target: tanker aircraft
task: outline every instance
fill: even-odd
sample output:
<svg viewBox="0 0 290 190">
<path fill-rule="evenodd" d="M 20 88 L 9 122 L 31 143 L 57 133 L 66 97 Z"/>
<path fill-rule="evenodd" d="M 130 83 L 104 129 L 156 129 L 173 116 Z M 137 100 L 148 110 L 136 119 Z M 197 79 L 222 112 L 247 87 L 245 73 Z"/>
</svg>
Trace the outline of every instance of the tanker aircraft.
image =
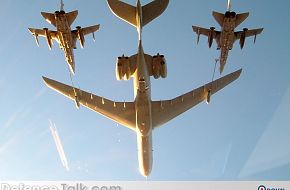
<svg viewBox="0 0 290 190">
<path fill-rule="evenodd" d="M 64 10 L 64 5 L 62 0 L 61 1 L 60 11 L 55 11 L 55 13 L 51 13 L 41 12 L 41 14 L 46 20 L 48 22 L 57 28 L 56 32 L 47 28 L 39 29 L 29 28 L 30 33 L 35 36 L 36 43 L 39 47 L 38 35 L 46 38 L 50 50 L 52 48 L 53 40 L 58 41 L 60 48 L 64 50 L 66 61 L 72 74 L 76 73 L 75 72 L 75 63 L 73 49 L 76 49 L 76 40 L 79 39 L 81 47 L 84 47 L 85 40 L 84 36 L 91 33 L 93 34 L 93 39 L 95 40 L 94 32 L 99 29 L 100 25 L 96 25 L 84 28 L 77 26 L 75 30 L 71 30 L 71 25 L 77 17 L 78 13 L 77 10 L 67 13 Z"/>
<path fill-rule="evenodd" d="M 152 131 L 203 101 L 210 102 L 210 96 L 223 88 L 238 78 L 241 74 L 241 70 L 239 70 L 212 82 L 191 91 L 175 98 L 169 100 L 155 101 L 151 100 L 150 76 L 156 78 L 165 78 L 167 74 L 166 65 L 164 56 L 159 54 L 152 56 L 144 53 L 142 45 L 142 28 L 151 21 L 163 13 L 168 5 L 169 0 L 155 0 L 142 7 L 139 0 L 137 0 L 136 7 L 117 0 L 106 0 L 112 12 L 118 17 L 136 27 L 139 35 L 138 53 L 130 57 L 122 56 L 117 58 L 116 69 L 116 76 L 118 80 L 134 78 L 134 100 L 130 102 L 116 102 L 73 87 L 44 77 L 43 78 L 47 86 L 62 94 L 75 102 L 78 109 L 82 105 L 109 118 L 110 119 L 136 132 L 137 138 L 139 169 L 141 174 L 146 177 L 150 174 L 152 167 Z"/>
<path fill-rule="evenodd" d="M 228 8 L 225 14 L 213 11 L 213 16 L 218 23 L 221 27 L 221 31 L 215 30 L 215 27 L 210 27 L 210 29 L 203 28 L 196 26 L 192 26 L 193 30 L 197 35 L 197 44 L 199 41 L 200 35 L 204 35 L 208 37 L 208 44 L 210 49 L 215 38 L 217 45 L 217 49 L 221 51 L 219 60 L 220 62 L 220 75 L 223 72 L 227 59 L 229 51 L 233 48 L 233 45 L 236 40 L 239 40 L 241 49 L 243 49 L 246 37 L 254 36 L 254 44 L 256 41 L 256 36 L 262 32 L 263 28 L 256 29 L 250 30 L 247 28 L 245 28 L 241 31 L 234 31 L 241 23 L 245 21 L 249 14 L 248 12 L 239 14 L 230 11 L 230 0 L 228 0 Z"/>
</svg>

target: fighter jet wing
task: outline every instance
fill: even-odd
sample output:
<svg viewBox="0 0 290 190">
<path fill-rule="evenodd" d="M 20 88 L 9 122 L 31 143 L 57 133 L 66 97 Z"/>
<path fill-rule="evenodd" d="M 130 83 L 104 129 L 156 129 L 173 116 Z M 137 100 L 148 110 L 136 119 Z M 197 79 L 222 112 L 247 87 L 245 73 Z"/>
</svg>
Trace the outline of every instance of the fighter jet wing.
<svg viewBox="0 0 290 190">
<path fill-rule="evenodd" d="M 41 29 L 28 28 L 31 34 L 35 36 L 39 36 L 47 38 L 45 37 L 47 37 L 45 33 L 45 30 Z M 57 31 L 54 31 L 48 30 L 48 32 L 52 39 L 56 40 L 57 42 L 58 40 Z"/>
<path fill-rule="evenodd" d="M 186 111 L 205 100 L 209 101 L 211 95 L 215 93 L 223 88 L 235 80 L 240 76 L 242 69 L 239 70 L 221 78 L 205 85 L 191 91 L 180 96 L 170 100 L 160 101 L 152 101 L 152 122 L 154 129 L 169 121 Z"/>
<path fill-rule="evenodd" d="M 210 34 L 210 32 L 212 32 L 212 30 L 204 28 L 203 28 L 196 26 L 192 26 L 194 32 L 198 35 L 203 35 L 208 37 Z M 214 35 L 213 37 L 215 38 L 222 32 L 214 30 L 213 31 L 214 31 Z"/>
<path fill-rule="evenodd" d="M 84 35 L 90 34 L 95 32 L 95 31 L 99 30 L 100 26 L 101 25 L 93 25 L 95 26 L 86 27 L 81 29 Z"/>
<path fill-rule="evenodd" d="M 55 26 L 56 28 L 56 25 L 55 14 L 51 13 L 41 12 L 41 14 L 45 19 L 47 22 Z"/>
<path fill-rule="evenodd" d="M 61 83 L 45 77 L 43 79 L 47 86 L 63 95 L 72 100 L 77 101 L 76 103 L 84 106 L 107 117 L 112 120 L 135 131 L 136 122 L 135 113 L 135 106 L 133 102 L 115 102 L 92 94 Z"/>
<path fill-rule="evenodd" d="M 249 30 L 243 31 L 235 32 L 236 39 L 240 39 L 245 32 L 245 37 L 255 36 L 262 33 L 263 29 L 264 28 L 260 28 L 258 29 Z"/>
<path fill-rule="evenodd" d="M 135 7 L 131 5 L 118 0 L 107 0 L 107 2 L 112 12 L 118 17 L 132 25 L 135 26 L 137 25 L 136 20 L 136 7 Z"/>
</svg>

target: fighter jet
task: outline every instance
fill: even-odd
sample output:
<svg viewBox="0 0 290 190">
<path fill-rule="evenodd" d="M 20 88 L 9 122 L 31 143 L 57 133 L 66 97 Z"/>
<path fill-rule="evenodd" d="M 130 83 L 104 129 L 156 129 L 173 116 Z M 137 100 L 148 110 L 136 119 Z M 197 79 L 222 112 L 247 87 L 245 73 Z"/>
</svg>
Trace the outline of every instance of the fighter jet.
<svg viewBox="0 0 290 190">
<path fill-rule="evenodd" d="M 50 49 L 52 48 L 53 40 L 58 41 L 60 48 L 64 51 L 67 64 L 68 64 L 71 73 L 75 74 L 75 63 L 73 49 L 76 49 L 76 40 L 78 39 L 82 48 L 84 47 L 85 40 L 84 36 L 91 33 L 93 34 L 93 39 L 95 40 L 94 32 L 99 30 L 100 25 L 96 25 L 84 28 L 77 26 L 75 30 L 71 30 L 71 25 L 76 18 L 78 14 L 77 10 L 67 13 L 64 10 L 64 5 L 62 0 L 61 1 L 60 11 L 55 11 L 55 13 L 51 13 L 41 12 L 41 15 L 51 24 L 56 27 L 57 31 L 50 30 L 47 28 L 39 29 L 29 28 L 30 33 L 35 36 L 36 43 L 39 46 L 38 36 L 46 37 L 47 43 Z"/>
<path fill-rule="evenodd" d="M 199 41 L 200 35 L 204 35 L 208 37 L 208 44 L 210 49 L 215 38 L 217 45 L 217 49 L 221 51 L 219 60 L 220 62 L 220 74 L 223 72 L 227 59 L 229 51 L 233 48 L 233 45 L 236 40 L 239 40 L 241 49 L 243 49 L 245 42 L 246 37 L 254 36 L 254 44 L 256 41 L 256 36 L 262 32 L 263 28 L 256 29 L 250 30 L 247 28 L 245 28 L 241 31 L 234 31 L 249 15 L 248 11 L 247 13 L 238 14 L 230 11 L 230 0 L 228 0 L 228 8 L 225 14 L 220 13 L 213 11 L 213 16 L 218 23 L 221 27 L 221 31 L 215 30 L 215 27 L 210 27 L 210 29 L 203 28 L 196 26 L 192 26 L 193 30 L 197 35 L 197 44 Z"/>
<path fill-rule="evenodd" d="M 169 100 L 155 101 L 151 100 L 150 76 L 154 76 L 154 78 L 165 78 L 167 73 L 166 70 L 166 64 L 164 56 L 159 54 L 152 56 L 144 53 L 142 45 L 142 28 L 151 21 L 163 13 L 170 0 L 155 0 L 144 6 L 141 6 L 140 1 L 137 0 L 137 5 L 133 6 L 118 0 L 107 0 L 109 6 L 112 12 L 119 17 L 137 28 L 139 38 L 138 53 L 130 57 L 122 56 L 117 58 L 116 67 L 116 76 L 118 80 L 127 80 L 132 77 L 134 80 L 134 100 L 129 102 L 116 102 L 67 85 L 45 77 L 43 79 L 47 86 L 62 94 L 75 102 L 77 106 L 82 105 L 136 132 L 137 137 L 138 155 L 140 173 L 146 177 L 150 174 L 152 167 L 152 131 L 203 101 L 210 101 L 210 96 L 229 84 L 235 80 L 240 76 L 241 70 L 237 71 L 217 80 L 200 87 L 175 98 Z"/>
</svg>

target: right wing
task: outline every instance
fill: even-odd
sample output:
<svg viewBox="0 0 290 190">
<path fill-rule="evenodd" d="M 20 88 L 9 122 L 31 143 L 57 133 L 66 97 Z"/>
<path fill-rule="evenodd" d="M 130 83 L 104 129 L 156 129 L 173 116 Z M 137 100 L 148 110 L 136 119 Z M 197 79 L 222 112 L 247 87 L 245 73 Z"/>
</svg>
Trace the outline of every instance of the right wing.
<svg viewBox="0 0 290 190">
<path fill-rule="evenodd" d="M 47 22 L 55 26 L 56 28 L 56 25 L 55 14 L 51 13 L 41 12 L 41 15 L 45 18 Z"/>
<path fill-rule="evenodd" d="M 101 25 L 95 25 L 93 26 L 82 28 L 81 29 L 84 36 L 95 32 L 95 31 L 99 30 L 100 26 Z M 76 33 L 77 33 L 77 30 L 74 30 L 71 32 Z"/>
<path fill-rule="evenodd" d="M 112 12 L 118 17 L 130 24 L 134 26 L 135 27 L 137 26 L 136 17 L 136 7 L 118 0 L 107 0 L 107 2 Z"/>
<path fill-rule="evenodd" d="M 243 31 L 235 32 L 236 39 L 240 39 L 243 34 L 245 33 L 245 37 L 249 37 L 257 35 L 262 33 L 263 29 L 264 28 L 258 28 L 260 29 L 255 29 Z"/>
<path fill-rule="evenodd" d="M 208 95 L 211 95 L 215 93 L 223 88 L 235 80 L 240 76 L 242 69 L 227 75 L 219 79 L 200 87 L 180 96 L 170 100 L 160 101 L 153 101 L 152 104 L 152 120 L 153 128 L 160 126 L 169 121 L 188 110 L 196 105 L 209 98 Z"/>
<path fill-rule="evenodd" d="M 39 36 L 47 38 L 45 37 L 47 37 L 45 33 L 45 30 L 42 29 L 28 28 L 31 34 L 35 36 Z M 55 41 L 59 42 L 58 39 L 58 35 L 57 31 L 54 31 L 48 30 L 49 34 L 50 35 L 52 39 L 57 40 Z"/>
<path fill-rule="evenodd" d="M 132 102 L 116 102 L 103 98 L 81 90 L 44 77 L 43 79 L 47 86 L 65 96 L 70 99 L 79 102 L 76 102 L 94 111 L 99 113 L 120 124 L 135 131 L 136 122 L 135 111 L 135 104 Z"/>
</svg>

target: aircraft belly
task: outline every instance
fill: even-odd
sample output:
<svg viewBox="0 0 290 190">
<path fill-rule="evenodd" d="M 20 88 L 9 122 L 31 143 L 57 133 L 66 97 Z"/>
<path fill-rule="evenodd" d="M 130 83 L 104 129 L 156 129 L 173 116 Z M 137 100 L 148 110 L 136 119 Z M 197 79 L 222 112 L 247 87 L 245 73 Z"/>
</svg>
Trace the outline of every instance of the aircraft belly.
<svg viewBox="0 0 290 190">
<path fill-rule="evenodd" d="M 141 173 L 143 176 L 147 176 L 151 173 L 152 165 L 152 133 L 151 133 L 147 136 L 143 136 L 140 134 L 137 135 L 138 151 L 139 169 Z"/>
</svg>

